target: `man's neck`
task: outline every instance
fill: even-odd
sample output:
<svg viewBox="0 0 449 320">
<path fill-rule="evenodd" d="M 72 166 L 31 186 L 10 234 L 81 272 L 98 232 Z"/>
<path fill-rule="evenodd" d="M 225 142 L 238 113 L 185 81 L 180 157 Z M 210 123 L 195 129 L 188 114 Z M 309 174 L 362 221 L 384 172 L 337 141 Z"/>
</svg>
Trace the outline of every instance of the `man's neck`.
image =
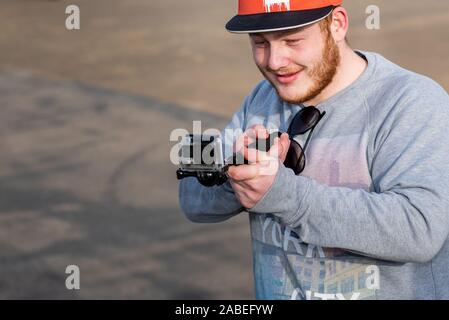
<svg viewBox="0 0 449 320">
<path fill-rule="evenodd" d="M 367 68 L 367 61 L 361 57 L 350 48 L 346 46 L 340 51 L 341 57 L 340 64 L 334 77 L 332 81 L 319 95 L 303 104 L 307 105 L 311 105 L 315 106 L 324 101 L 328 99 L 349 86 L 359 78 Z"/>
</svg>

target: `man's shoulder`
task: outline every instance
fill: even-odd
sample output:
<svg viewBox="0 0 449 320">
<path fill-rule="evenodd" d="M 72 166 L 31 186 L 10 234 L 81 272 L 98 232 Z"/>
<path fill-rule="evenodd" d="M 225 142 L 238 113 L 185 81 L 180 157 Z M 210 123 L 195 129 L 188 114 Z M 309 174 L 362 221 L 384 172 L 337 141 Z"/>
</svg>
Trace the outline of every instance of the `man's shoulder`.
<svg viewBox="0 0 449 320">
<path fill-rule="evenodd" d="M 448 95 L 439 83 L 427 76 L 405 68 L 377 53 L 367 53 L 371 55 L 371 59 L 376 60 L 376 69 L 370 82 L 373 88 L 377 88 L 381 90 L 385 93 L 389 93 L 397 95 L 403 95 L 405 94 L 414 95 L 428 94 L 429 92 Z"/>
<path fill-rule="evenodd" d="M 373 141 L 379 147 L 393 129 L 403 134 L 404 139 L 412 139 L 427 130 L 440 130 L 442 123 L 449 123 L 449 97 L 447 93 L 437 82 L 426 76 L 406 69 L 376 54 L 376 69 L 362 94 L 364 95 L 365 103 L 369 110 L 369 120 Z"/>
<path fill-rule="evenodd" d="M 449 96 L 443 87 L 434 80 L 427 76 L 402 67 L 379 54 L 375 53 L 370 53 L 370 58 L 376 60 L 376 68 L 369 82 L 369 87 L 365 92 L 367 100 L 372 102 L 372 107 L 379 108 L 381 104 L 389 109 L 401 106 L 409 106 L 418 105 L 426 102 L 443 106 L 447 108 L 449 101 Z"/>
</svg>

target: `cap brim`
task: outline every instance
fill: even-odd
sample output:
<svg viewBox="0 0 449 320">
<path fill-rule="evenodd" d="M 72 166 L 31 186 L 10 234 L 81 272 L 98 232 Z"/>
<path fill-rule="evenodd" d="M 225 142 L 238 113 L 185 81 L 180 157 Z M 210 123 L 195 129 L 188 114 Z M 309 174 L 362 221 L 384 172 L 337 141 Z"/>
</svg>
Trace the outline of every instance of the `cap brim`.
<svg viewBox="0 0 449 320">
<path fill-rule="evenodd" d="M 306 26 L 322 20 L 330 14 L 334 8 L 334 6 L 327 6 L 329 7 L 307 10 L 293 11 L 277 12 L 246 15 L 239 15 L 235 16 L 226 24 L 226 28 L 229 32 L 236 33 L 255 33 L 276 31 L 285 30 Z"/>
</svg>

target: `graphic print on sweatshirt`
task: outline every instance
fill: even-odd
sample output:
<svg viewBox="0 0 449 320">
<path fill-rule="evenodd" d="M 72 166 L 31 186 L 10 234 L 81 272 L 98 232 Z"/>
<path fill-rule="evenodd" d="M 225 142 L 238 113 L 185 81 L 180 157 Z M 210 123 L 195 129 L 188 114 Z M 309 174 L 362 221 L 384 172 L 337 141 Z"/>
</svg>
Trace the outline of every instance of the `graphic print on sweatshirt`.
<svg viewBox="0 0 449 320">
<path fill-rule="evenodd" d="M 376 299 L 376 291 L 379 287 L 379 268 L 374 264 L 372 259 L 359 256 L 340 249 L 324 248 L 302 242 L 295 231 L 281 223 L 278 218 L 273 215 L 250 214 L 250 219 L 254 256 L 254 272 L 256 292 L 256 299 L 336 299 L 341 300 Z M 317 182 L 331 186 L 337 186 L 368 190 L 371 182 L 366 156 L 368 136 L 364 133 L 347 136 L 341 136 L 331 139 L 313 138 L 307 150 L 307 162 L 306 167 L 302 175 L 312 178 Z M 298 141 L 303 145 L 305 141 Z"/>
</svg>

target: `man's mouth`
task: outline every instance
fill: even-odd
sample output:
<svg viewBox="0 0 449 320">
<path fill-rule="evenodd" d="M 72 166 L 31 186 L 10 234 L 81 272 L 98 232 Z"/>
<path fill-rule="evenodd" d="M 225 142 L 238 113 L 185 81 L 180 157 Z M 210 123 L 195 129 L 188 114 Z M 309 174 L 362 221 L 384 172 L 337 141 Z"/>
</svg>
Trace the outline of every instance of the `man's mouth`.
<svg viewBox="0 0 449 320">
<path fill-rule="evenodd" d="M 282 84 L 288 84 L 296 80 L 301 72 L 302 70 L 299 71 L 291 73 L 279 74 L 276 73 L 274 74 L 278 82 Z"/>
</svg>

